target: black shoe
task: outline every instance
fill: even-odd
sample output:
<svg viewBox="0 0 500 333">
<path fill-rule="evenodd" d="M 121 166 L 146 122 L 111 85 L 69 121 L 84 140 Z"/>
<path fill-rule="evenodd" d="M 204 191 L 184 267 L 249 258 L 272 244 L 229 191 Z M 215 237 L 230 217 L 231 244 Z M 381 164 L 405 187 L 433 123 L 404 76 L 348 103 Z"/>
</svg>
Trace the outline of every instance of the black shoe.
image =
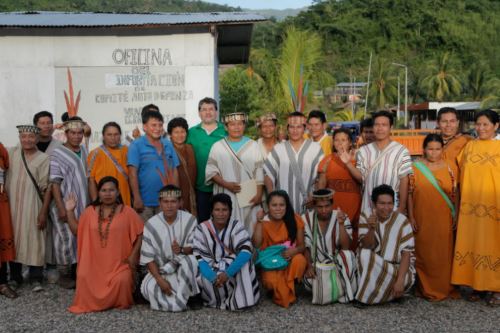
<svg viewBox="0 0 500 333">
<path fill-rule="evenodd" d="M 363 303 L 356 300 L 354 300 L 353 302 L 352 300 L 352 304 L 355 308 L 362 309 L 367 308 L 368 306 L 368 305 Z"/>
<path fill-rule="evenodd" d="M 187 305 L 190 310 L 199 310 L 203 308 L 203 299 L 201 298 L 201 294 L 196 294 L 198 295 L 193 296 L 188 299 Z"/>
</svg>

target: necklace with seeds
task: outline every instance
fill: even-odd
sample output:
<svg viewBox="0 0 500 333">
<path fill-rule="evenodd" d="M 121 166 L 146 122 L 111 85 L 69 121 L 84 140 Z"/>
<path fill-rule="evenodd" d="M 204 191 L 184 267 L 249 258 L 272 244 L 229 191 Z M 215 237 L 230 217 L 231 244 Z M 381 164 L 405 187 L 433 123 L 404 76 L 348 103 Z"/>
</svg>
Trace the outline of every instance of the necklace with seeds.
<svg viewBox="0 0 500 333">
<path fill-rule="evenodd" d="M 107 245 L 108 236 L 111 223 L 116 212 L 117 207 L 117 203 L 114 203 L 111 212 L 106 219 L 104 217 L 104 210 L 102 206 L 102 204 L 99 208 L 98 230 L 100 238 L 101 246 L 101 248 L 105 248 Z M 103 233 L 103 228 L 102 226 L 105 220 L 107 220 L 106 226 L 104 231 Z"/>
</svg>

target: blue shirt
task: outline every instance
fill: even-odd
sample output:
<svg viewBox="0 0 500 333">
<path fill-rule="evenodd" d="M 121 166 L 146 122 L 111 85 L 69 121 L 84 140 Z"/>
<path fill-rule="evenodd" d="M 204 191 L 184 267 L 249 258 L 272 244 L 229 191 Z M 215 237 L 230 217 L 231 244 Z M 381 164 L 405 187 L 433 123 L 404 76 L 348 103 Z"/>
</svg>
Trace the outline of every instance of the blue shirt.
<svg viewBox="0 0 500 333">
<path fill-rule="evenodd" d="M 164 186 L 159 171 L 165 176 L 164 164 L 162 155 L 158 153 L 156 149 L 148 140 L 145 134 L 131 143 L 128 150 L 127 160 L 127 165 L 137 167 L 137 172 L 139 185 L 139 189 L 144 205 L 148 207 L 154 207 L 159 205 L 159 201 L 158 194 L 160 189 Z M 162 138 L 160 140 L 163 146 L 164 155 L 167 162 L 168 168 L 176 168 L 179 164 L 178 157 L 171 142 L 168 139 Z"/>
<path fill-rule="evenodd" d="M 238 152 L 244 144 L 251 140 L 250 139 L 249 137 L 243 136 L 240 141 L 237 142 L 231 141 L 230 140 L 226 138 L 226 140 L 231 148 L 232 148 L 234 152 Z"/>
</svg>

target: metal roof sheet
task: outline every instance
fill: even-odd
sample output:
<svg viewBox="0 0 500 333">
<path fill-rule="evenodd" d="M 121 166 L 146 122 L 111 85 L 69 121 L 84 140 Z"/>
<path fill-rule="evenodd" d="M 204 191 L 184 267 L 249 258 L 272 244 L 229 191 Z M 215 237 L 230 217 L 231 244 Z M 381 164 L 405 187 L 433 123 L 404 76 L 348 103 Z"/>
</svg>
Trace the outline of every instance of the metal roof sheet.
<svg viewBox="0 0 500 333">
<path fill-rule="evenodd" d="M 367 85 L 367 83 L 365 82 L 341 82 L 336 85 L 338 87 L 363 87 Z"/>
<path fill-rule="evenodd" d="M 55 12 L 38 11 L 34 12 L 6 12 L 0 13 L 0 27 L 30 27 L 34 28 L 41 27 L 55 28 L 68 27 L 96 27 L 162 25 L 181 25 L 208 24 L 248 23 L 267 20 L 262 16 L 254 13 L 238 12 L 184 13 L 171 13 L 159 12 L 142 14 L 130 13 L 103 13 L 81 12 Z"/>
</svg>

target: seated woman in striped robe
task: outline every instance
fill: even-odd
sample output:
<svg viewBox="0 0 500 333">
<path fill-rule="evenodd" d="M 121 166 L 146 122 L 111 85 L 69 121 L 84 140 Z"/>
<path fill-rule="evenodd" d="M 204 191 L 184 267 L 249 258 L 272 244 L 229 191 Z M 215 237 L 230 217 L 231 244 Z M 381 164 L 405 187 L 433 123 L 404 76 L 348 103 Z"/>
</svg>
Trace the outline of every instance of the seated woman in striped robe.
<svg viewBox="0 0 500 333">
<path fill-rule="evenodd" d="M 230 196 L 224 193 L 220 193 L 213 196 L 211 204 L 211 219 L 198 225 L 195 231 L 193 251 L 198 261 L 200 273 L 198 277 L 198 284 L 201 289 L 201 295 L 205 305 L 209 307 L 230 310 L 239 310 L 253 306 L 257 303 L 260 297 L 260 291 L 254 265 L 251 259 L 253 250 L 249 235 L 244 225 L 241 221 L 231 219 L 232 203 Z"/>
<path fill-rule="evenodd" d="M 358 289 L 355 300 L 365 304 L 377 304 L 387 302 L 399 298 L 412 287 L 415 280 L 414 251 L 414 238 L 409 220 L 403 215 L 394 210 L 394 190 L 388 185 L 383 184 L 375 188 L 370 196 L 374 207 L 372 212 L 366 211 L 361 214 L 359 225 L 360 250 L 358 260 Z"/>
<path fill-rule="evenodd" d="M 199 293 L 196 277 L 198 272 L 198 264 L 192 252 L 194 230 L 198 224 L 196 218 L 188 212 L 180 210 L 182 203 L 182 194 L 180 188 L 173 185 L 166 185 L 159 192 L 159 201 L 161 212 L 148 220 L 144 227 L 143 241 L 141 249 L 140 264 L 147 266 L 149 272 L 142 282 L 141 292 L 145 299 L 149 301 L 152 309 L 157 310 L 176 312 L 186 310 L 188 299 Z"/>
</svg>

